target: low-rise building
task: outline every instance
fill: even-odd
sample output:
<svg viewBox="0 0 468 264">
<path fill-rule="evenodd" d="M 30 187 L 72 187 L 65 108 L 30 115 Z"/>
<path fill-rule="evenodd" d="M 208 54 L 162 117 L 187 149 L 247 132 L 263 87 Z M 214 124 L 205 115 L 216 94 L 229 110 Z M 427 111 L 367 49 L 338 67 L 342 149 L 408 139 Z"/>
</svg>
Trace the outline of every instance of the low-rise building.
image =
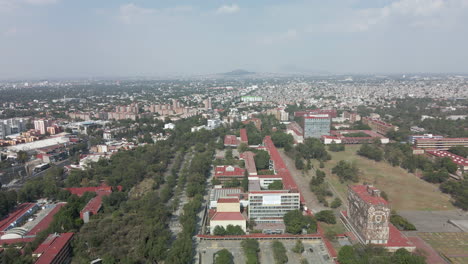
<svg viewBox="0 0 468 264">
<path fill-rule="evenodd" d="M 231 198 L 219 198 L 217 202 L 217 206 L 216 210 L 210 220 L 210 233 L 213 234 L 216 226 L 220 226 L 226 229 L 228 225 L 236 226 L 240 226 L 243 231 L 246 232 L 246 220 L 240 211 L 240 201 L 236 196 Z"/>
<path fill-rule="evenodd" d="M 71 241 L 75 233 L 63 233 L 61 234 L 53 234 L 49 235 L 46 239 L 33 253 L 33 257 L 37 257 L 35 264 L 67 264 L 71 262 L 72 250 L 71 245 Z"/>
<path fill-rule="evenodd" d="M 214 178 L 220 181 L 222 183 L 237 180 L 241 181 L 245 176 L 245 169 L 229 165 L 227 166 L 216 166 L 215 169 L 215 173 Z"/>
</svg>

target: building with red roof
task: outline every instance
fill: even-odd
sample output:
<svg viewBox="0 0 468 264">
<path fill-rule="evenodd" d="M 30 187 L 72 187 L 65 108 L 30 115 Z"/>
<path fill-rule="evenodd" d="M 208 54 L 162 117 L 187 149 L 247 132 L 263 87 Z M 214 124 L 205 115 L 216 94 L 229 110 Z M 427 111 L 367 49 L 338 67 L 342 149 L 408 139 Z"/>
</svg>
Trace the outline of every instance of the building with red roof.
<svg viewBox="0 0 468 264">
<path fill-rule="evenodd" d="M 330 132 L 332 136 L 322 136 L 322 141 L 326 144 L 330 144 L 334 141 L 335 143 L 352 144 L 359 144 L 372 143 L 376 139 L 380 140 L 380 143 L 385 144 L 389 143 L 389 139 L 371 130 L 334 130 Z M 353 137 L 347 136 L 354 134 L 361 134 L 364 136 Z"/>
<path fill-rule="evenodd" d="M 237 147 L 239 144 L 239 142 L 236 136 L 234 135 L 226 135 L 224 139 L 224 146 L 229 147 Z"/>
<path fill-rule="evenodd" d="M 104 182 L 101 186 L 95 187 L 88 187 L 68 188 L 64 188 L 71 193 L 81 197 L 85 192 L 92 192 L 96 193 L 96 197 L 92 198 L 85 206 L 80 213 L 80 217 L 85 223 L 89 222 L 89 217 L 98 213 L 102 206 L 102 197 L 112 194 L 112 187 L 107 186 Z M 120 192 L 122 190 L 122 186 L 117 186 L 117 188 Z"/>
<path fill-rule="evenodd" d="M 240 226 L 245 233 L 246 229 L 246 219 L 240 211 L 240 202 L 239 198 L 235 197 L 224 197 L 218 199 L 217 204 L 217 210 L 212 210 L 211 214 L 210 223 L 210 233 L 214 235 L 214 230 L 216 226 L 220 226 L 226 229 L 228 225 Z"/>
<path fill-rule="evenodd" d="M 411 252 L 415 249 L 414 245 L 397 229 L 390 223 L 390 207 L 388 202 L 380 196 L 381 191 L 371 185 L 354 185 L 348 187 L 348 211 L 341 212 L 341 219 L 349 231 L 358 239 L 360 243 L 367 244 L 374 244 L 381 245 L 394 252 L 399 248 L 405 248 Z"/>
<path fill-rule="evenodd" d="M 253 175 L 257 175 L 257 171 L 255 162 L 254 158 L 255 154 L 254 153 L 250 151 L 247 151 L 240 154 L 240 159 L 243 160 L 244 160 L 246 170 L 248 171 L 249 176 Z"/>
<path fill-rule="evenodd" d="M 240 129 L 240 143 L 243 143 L 248 144 L 248 140 L 247 131 L 245 128 L 241 128 L 243 129 Z"/>
<path fill-rule="evenodd" d="M 459 169 L 458 168 L 457 174 L 461 175 L 465 172 L 468 171 L 468 159 L 463 157 L 444 150 L 426 150 L 426 153 L 430 155 L 431 157 L 436 158 L 442 158 L 447 157 L 451 159 L 457 165 Z"/>
<path fill-rule="evenodd" d="M 363 125 L 364 124 L 368 125 L 371 129 L 383 135 L 385 135 L 390 131 L 397 131 L 398 129 L 398 127 L 394 126 L 391 124 L 384 122 L 381 120 L 369 117 L 366 117 L 362 118 Z"/>
<path fill-rule="evenodd" d="M 17 226 L 18 224 L 22 223 L 25 219 L 31 215 L 40 208 L 39 207 L 36 203 L 24 203 L 19 205 L 18 205 L 14 211 L 10 213 L 7 217 L 0 221 L 0 230 L 2 234 L 6 231 Z"/>
<path fill-rule="evenodd" d="M 62 207 L 66 205 L 66 204 L 67 203 L 63 202 L 55 205 L 54 209 L 51 210 L 42 220 L 27 233 L 27 236 L 35 236 L 40 232 L 47 229 L 52 221 L 55 214 L 59 212 Z"/>
<path fill-rule="evenodd" d="M 246 120 L 241 123 L 248 125 L 246 124 L 252 123 L 254 124 L 257 129 L 257 130 L 261 130 L 262 128 L 262 123 L 261 119 L 257 118 L 253 118 Z"/>
<path fill-rule="evenodd" d="M 53 234 L 49 235 L 46 239 L 33 253 L 33 257 L 38 257 L 35 264 L 56 264 L 69 263 L 71 259 L 72 252 L 71 243 L 74 233 L 64 233 L 60 234 Z"/>
<path fill-rule="evenodd" d="M 239 167 L 235 167 L 230 165 L 226 166 L 216 166 L 215 169 L 215 173 L 214 178 L 218 180 L 222 183 L 231 181 L 236 179 L 240 181 L 245 177 L 245 169 Z"/>
</svg>

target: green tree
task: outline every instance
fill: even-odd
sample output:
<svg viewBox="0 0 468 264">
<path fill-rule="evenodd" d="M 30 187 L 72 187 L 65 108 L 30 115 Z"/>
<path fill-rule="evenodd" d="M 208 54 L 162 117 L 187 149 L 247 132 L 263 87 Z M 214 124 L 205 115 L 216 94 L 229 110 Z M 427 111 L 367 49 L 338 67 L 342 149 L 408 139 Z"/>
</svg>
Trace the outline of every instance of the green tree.
<svg viewBox="0 0 468 264">
<path fill-rule="evenodd" d="M 342 204 L 342 202 L 340 198 L 336 197 L 332 202 L 330 206 L 332 208 L 337 208 L 341 206 Z"/>
<path fill-rule="evenodd" d="M 276 264 L 283 264 L 288 262 L 288 258 L 286 254 L 286 249 L 283 244 L 283 243 L 277 240 L 276 240 L 272 242 L 271 246 L 273 253 L 273 254 L 275 261 Z"/>
<path fill-rule="evenodd" d="M 28 156 L 27 152 L 23 151 L 18 151 L 17 155 L 17 159 L 19 163 L 24 163 L 28 160 Z"/>
<path fill-rule="evenodd" d="M 268 152 L 261 150 L 262 151 L 258 151 L 255 155 L 254 158 L 257 169 L 258 170 L 268 169 L 269 167 L 270 156 L 269 156 Z"/>
<path fill-rule="evenodd" d="M 295 160 L 295 165 L 296 169 L 300 170 L 304 169 L 304 163 L 301 157 L 297 156 Z"/>
<path fill-rule="evenodd" d="M 295 245 L 292 249 L 292 251 L 299 254 L 303 252 L 304 252 L 304 246 L 301 240 L 297 239 Z"/>
<path fill-rule="evenodd" d="M 217 252 L 216 251 L 215 260 L 215 264 L 234 264 L 233 257 L 233 256 L 227 249 L 223 249 Z"/>
<path fill-rule="evenodd" d="M 332 168 L 332 173 L 337 174 L 337 175 L 340 179 L 341 182 L 349 181 L 358 182 L 359 179 L 358 176 L 359 171 L 355 164 L 341 160 L 336 166 Z"/>
<path fill-rule="evenodd" d="M 336 218 L 334 212 L 331 210 L 325 210 L 318 212 L 315 216 L 318 221 L 324 222 L 330 224 L 336 224 Z"/>
</svg>

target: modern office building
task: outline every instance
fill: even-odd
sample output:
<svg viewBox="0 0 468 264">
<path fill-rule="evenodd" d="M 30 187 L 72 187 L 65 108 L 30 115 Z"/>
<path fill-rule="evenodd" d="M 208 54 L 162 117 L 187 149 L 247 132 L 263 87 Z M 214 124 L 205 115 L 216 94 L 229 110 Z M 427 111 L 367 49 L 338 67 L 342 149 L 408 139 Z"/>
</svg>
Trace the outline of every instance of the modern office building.
<svg viewBox="0 0 468 264">
<path fill-rule="evenodd" d="M 422 134 L 424 135 L 411 135 L 408 137 L 408 141 L 412 144 L 414 144 L 417 139 L 441 139 L 444 137 L 440 135 L 426 134 Z"/>
<path fill-rule="evenodd" d="M 257 223 L 283 223 L 283 217 L 287 212 L 300 209 L 300 192 L 292 192 L 288 190 L 282 190 L 274 191 L 268 190 L 270 191 L 257 191 L 249 192 L 249 205 L 248 212 L 249 218 L 254 220 L 256 224 Z"/>
<path fill-rule="evenodd" d="M 415 143 L 414 144 L 415 148 L 426 149 L 430 149 L 447 150 L 452 147 L 457 146 L 459 146 L 468 147 L 468 138 L 432 138 L 426 139 L 420 138 L 422 139 L 415 139 Z"/>
<path fill-rule="evenodd" d="M 26 124 L 28 120 L 24 118 L 12 118 L 8 119 L 0 120 L 0 139 L 5 139 L 8 135 L 15 134 L 22 132 L 26 130 Z"/>
<path fill-rule="evenodd" d="M 331 119 L 329 115 L 327 114 L 320 114 L 316 115 L 308 115 L 304 116 L 304 138 L 311 138 L 309 137 L 317 138 L 321 139 L 321 136 L 330 134 L 331 124 Z"/>
</svg>

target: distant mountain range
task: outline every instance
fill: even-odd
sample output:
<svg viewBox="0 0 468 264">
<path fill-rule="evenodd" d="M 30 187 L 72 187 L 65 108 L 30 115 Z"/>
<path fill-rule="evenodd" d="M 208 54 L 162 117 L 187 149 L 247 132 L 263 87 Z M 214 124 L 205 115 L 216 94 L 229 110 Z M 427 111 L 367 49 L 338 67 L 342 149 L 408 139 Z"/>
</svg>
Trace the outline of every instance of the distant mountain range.
<svg viewBox="0 0 468 264">
<path fill-rule="evenodd" d="M 229 72 L 223 73 L 221 73 L 221 75 L 230 76 L 242 76 L 255 74 L 255 72 L 250 72 L 246 70 L 241 69 L 237 69 Z"/>
</svg>

